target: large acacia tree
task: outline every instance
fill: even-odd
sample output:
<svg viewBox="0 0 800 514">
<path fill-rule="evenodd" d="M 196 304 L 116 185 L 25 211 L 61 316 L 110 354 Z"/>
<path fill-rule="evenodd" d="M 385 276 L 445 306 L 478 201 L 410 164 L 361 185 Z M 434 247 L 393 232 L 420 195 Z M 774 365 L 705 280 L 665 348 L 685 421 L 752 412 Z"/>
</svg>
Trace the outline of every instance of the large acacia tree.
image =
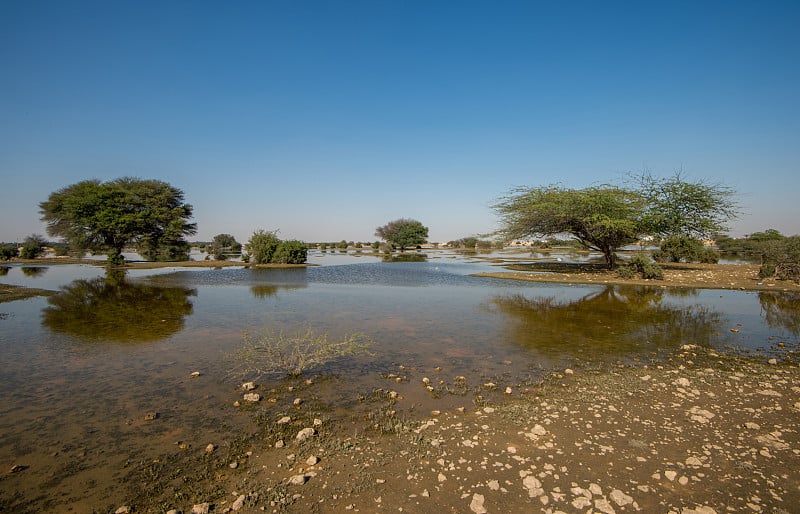
<svg viewBox="0 0 800 514">
<path fill-rule="evenodd" d="M 392 221 L 376 229 L 375 235 L 383 239 L 388 243 L 398 248 L 403 251 L 407 248 L 423 244 L 427 241 L 428 233 L 428 229 L 420 221 L 405 218 Z"/>
<path fill-rule="evenodd" d="M 109 265 L 123 263 L 121 253 L 126 246 L 137 245 L 141 254 L 147 258 L 159 260 L 178 260 L 187 256 L 189 247 L 184 237 L 196 233 L 196 224 L 188 222 L 192 216 L 192 206 L 184 202 L 184 195 L 181 190 L 161 181 L 124 177 L 112 181 L 86 180 L 70 185 L 51 193 L 47 201 L 40 203 L 41 220 L 47 222 L 47 231 L 49 235 L 62 238 L 74 249 L 82 251 L 107 252 Z"/>
<path fill-rule="evenodd" d="M 557 185 L 515 188 L 494 205 L 503 226 L 499 233 L 510 239 L 570 234 L 584 246 L 602 253 L 608 266 L 614 267 L 616 260 L 615 252 L 621 247 L 635 242 L 644 235 L 664 237 L 683 235 L 694 237 L 706 237 L 723 228 L 725 221 L 735 215 L 735 205 L 732 200 L 733 191 L 720 185 L 703 182 L 687 182 L 678 174 L 662 180 L 643 173 L 636 177 L 635 185 L 626 187 L 606 185 L 577 189 L 565 188 Z"/>
</svg>

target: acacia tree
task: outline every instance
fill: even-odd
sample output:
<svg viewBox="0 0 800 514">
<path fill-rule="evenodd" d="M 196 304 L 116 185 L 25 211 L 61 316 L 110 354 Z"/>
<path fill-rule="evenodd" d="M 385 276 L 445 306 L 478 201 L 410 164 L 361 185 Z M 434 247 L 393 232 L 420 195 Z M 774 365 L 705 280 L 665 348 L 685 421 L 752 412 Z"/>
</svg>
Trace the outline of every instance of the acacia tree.
<svg viewBox="0 0 800 514">
<path fill-rule="evenodd" d="M 73 250 L 108 252 L 108 264 L 121 264 L 123 260 L 121 253 L 125 246 L 136 244 L 140 246 L 140 253 L 147 258 L 169 260 L 187 257 L 189 247 L 183 236 L 196 234 L 196 224 L 188 222 L 192 215 L 192 206 L 185 203 L 182 191 L 163 181 L 124 177 L 113 181 L 85 180 L 51 193 L 47 201 L 40 203 L 41 220 L 47 223 L 48 235 L 64 238 Z"/>
<path fill-rule="evenodd" d="M 508 239 L 516 239 L 531 236 L 545 237 L 561 234 L 571 234 L 584 246 L 602 253 L 608 266 L 613 267 L 616 261 L 615 251 L 620 247 L 635 242 L 640 234 L 640 223 L 644 210 L 644 198 L 636 192 L 613 186 L 600 186 L 581 189 L 567 189 L 552 185 L 543 187 L 514 189 L 494 205 L 504 225 L 500 233 Z"/>
<path fill-rule="evenodd" d="M 398 248 L 402 251 L 409 247 L 413 247 L 427 242 L 428 232 L 428 228 L 424 226 L 417 220 L 401 218 L 390 222 L 376 229 L 375 235 L 383 239 L 388 243 Z"/>
<path fill-rule="evenodd" d="M 241 251 L 242 245 L 236 241 L 236 239 L 231 234 L 218 234 L 213 239 L 209 253 L 213 255 L 216 260 L 224 260 L 226 257 L 226 252 L 230 252 L 237 253 Z"/>
<path fill-rule="evenodd" d="M 614 267 L 616 260 L 615 252 L 621 247 L 632 243 L 645 235 L 668 237 L 688 236 L 695 237 L 707 237 L 724 228 L 724 222 L 736 215 L 736 204 L 732 201 L 733 190 L 719 184 L 712 184 L 704 181 L 688 182 L 678 173 L 666 179 L 656 178 L 646 172 L 635 177 L 635 187 L 623 187 L 607 185 L 578 189 L 566 189 L 560 186 L 526 187 L 514 189 L 494 205 L 504 226 L 499 232 L 509 238 L 570 234 L 584 246 L 602 253 L 608 266 Z"/>
</svg>

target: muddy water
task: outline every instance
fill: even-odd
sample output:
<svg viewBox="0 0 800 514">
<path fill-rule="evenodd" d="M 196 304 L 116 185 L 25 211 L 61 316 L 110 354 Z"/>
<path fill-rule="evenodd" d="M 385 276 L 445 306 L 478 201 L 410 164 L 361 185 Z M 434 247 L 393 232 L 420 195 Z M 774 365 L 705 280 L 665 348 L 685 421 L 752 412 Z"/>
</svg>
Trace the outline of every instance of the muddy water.
<svg viewBox="0 0 800 514">
<path fill-rule="evenodd" d="M 241 398 L 240 382 L 255 378 L 262 394 L 277 401 L 260 406 L 269 417 L 288 410 L 295 395 L 311 398 L 329 419 L 364 420 L 369 407 L 362 401 L 377 389 L 397 389 L 406 399 L 398 407 L 416 412 L 467 406 L 534 380 L 546 369 L 652 357 L 687 342 L 727 350 L 766 351 L 778 344 L 797 345 L 800 305 L 794 296 L 734 291 L 676 290 L 591 286 L 557 286 L 469 277 L 488 266 L 452 255 L 419 262 L 384 263 L 370 256 L 319 254 L 313 258 L 322 266 L 289 270 L 252 270 L 243 268 L 142 271 L 106 278 L 101 269 L 84 266 L 53 266 L 34 273 L 13 266 L 3 271 L 0 282 L 60 290 L 59 295 L 0 304 L 0 511 L 102 511 L 123 503 L 134 482 L 165 479 L 140 474 L 141 462 L 156 461 L 182 447 L 200 449 L 210 442 L 223 446 L 254 429 L 251 409 L 232 405 Z M 315 384 L 236 374 L 233 354 L 242 346 L 244 330 L 254 335 L 264 328 L 292 333 L 310 328 L 335 340 L 359 331 L 375 341 L 369 354 L 334 362 L 309 372 Z M 471 388 L 461 394 L 442 393 L 463 375 Z M 437 389 L 430 395 L 418 384 L 427 376 Z M 490 381 L 498 385 L 494 393 L 480 386 Z M 26 466 L 21 472 L 7 473 L 14 465 Z"/>
</svg>

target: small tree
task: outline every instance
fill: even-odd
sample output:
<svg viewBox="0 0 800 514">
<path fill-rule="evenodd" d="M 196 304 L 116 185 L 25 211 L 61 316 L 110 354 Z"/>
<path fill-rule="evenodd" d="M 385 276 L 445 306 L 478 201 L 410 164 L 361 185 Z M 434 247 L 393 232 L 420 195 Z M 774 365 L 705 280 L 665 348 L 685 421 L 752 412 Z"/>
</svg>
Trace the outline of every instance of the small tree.
<svg viewBox="0 0 800 514">
<path fill-rule="evenodd" d="M 242 245 L 236 241 L 236 239 L 231 234 L 219 234 L 214 237 L 209 249 L 209 253 L 217 260 L 225 260 L 227 257 L 226 253 L 237 253 L 241 251 Z"/>
<path fill-rule="evenodd" d="M 280 241 L 276 234 L 277 230 L 272 232 L 259 229 L 253 233 L 245 247 L 250 257 L 250 261 L 259 264 L 270 263 L 276 250 L 277 250 Z"/>
<path fill-rule="evenodd" d="M 428 228 L 423 226 L 421 222 L 411 219 L 398 219 L 376 229 L 375 235 L 383 239 L 388 243 L 399 248 L 401 252 L 408 248 L 423 244 L 427 241 L 428 233 Z"/>
<path fill-rule="evenodd" d="M 19 253 L 21 258 L 26 259 L 35 259 L 44 253 L 44 247 L 47 241 L 40 235 L 34 234 L 27 237 L 24 241 Z"/>
</svg>

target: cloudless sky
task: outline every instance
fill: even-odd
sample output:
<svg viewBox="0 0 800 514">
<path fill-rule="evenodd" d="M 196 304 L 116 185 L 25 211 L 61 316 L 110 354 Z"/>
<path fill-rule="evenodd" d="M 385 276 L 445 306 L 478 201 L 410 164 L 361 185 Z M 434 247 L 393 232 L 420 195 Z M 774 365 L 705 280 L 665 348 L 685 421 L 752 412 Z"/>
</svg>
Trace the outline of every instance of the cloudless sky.
<svg viewBox="0 0 800 514">
<path fill-rule="evenodd" d="M 495 230 L 498 221 L 490 205 L 513 186 L 560 183 L 571 188 L 621 180 L 626 172 L 646 168 L 666 177 L 681 168 L 689 179 L 724 183 L 738 191 L 743 215 L 729 226 L 735 236 L 773 227 L 790 236 L 800 230 L 800 2 L 434 1 L 90 1 L 1 0 L 0 5 L 0 241 L 20 240 L 32 233 L 46 233 L 37 207 L 51 192 L 84 179 L 108 180 L 123 176 L 160 179 L 182 189 L 195 210 L 199 241 L 227 232 L 244 242 L 255 229 L 280 230 L 280 237 L 312 241 L 375 240 L 375 228 L 401 216 L 417 219 L 429 226 L 431 241 L 444 241 Z"/>
</svg>

